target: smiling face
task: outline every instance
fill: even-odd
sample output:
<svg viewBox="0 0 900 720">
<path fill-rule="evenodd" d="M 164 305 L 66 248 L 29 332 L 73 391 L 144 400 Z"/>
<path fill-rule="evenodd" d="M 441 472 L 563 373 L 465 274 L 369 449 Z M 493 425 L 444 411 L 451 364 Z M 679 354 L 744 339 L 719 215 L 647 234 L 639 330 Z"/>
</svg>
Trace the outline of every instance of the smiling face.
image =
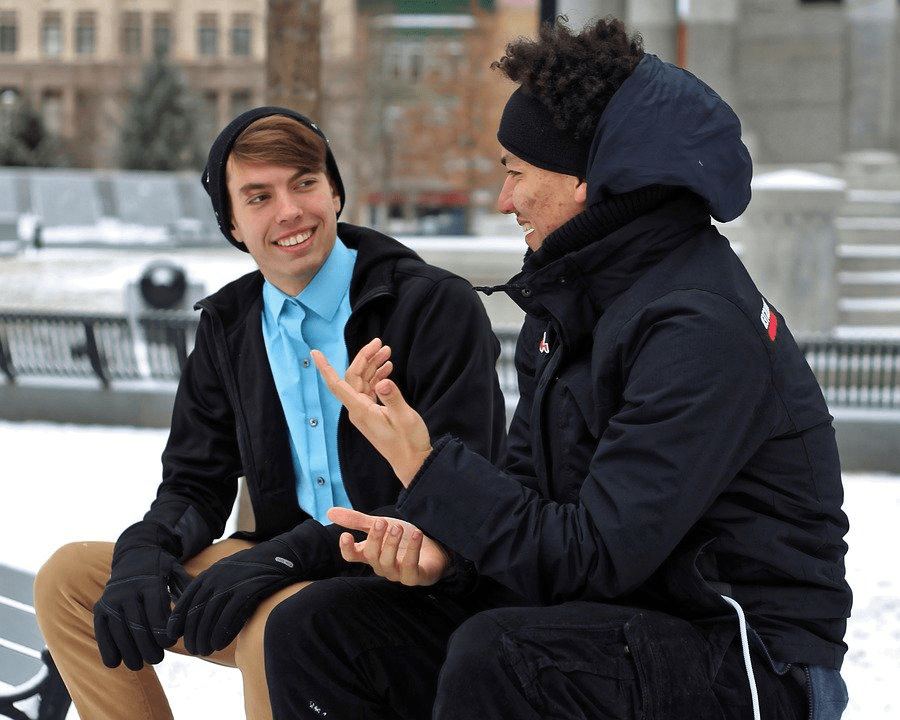
<svg viewBox="0 0 900 720">
<path fill-rule="evenodd" d="M 540 248 L 547 236 L 570 219 L 586 208 L 587 182 L 572 175 L 567 175 L 539 168 L 503 149 L 501 155 L 501 162 L 506 168 L 506 178 L 499 194 L 497 206 L 499 211 L 506 214 L 515 214 L 517 222 L 524 229 L 527 246 L 535 251 Z"/>
<path fill-rule="evenodd" d="M 335 244 L 337 233 L 337 214 L 340 209 L 340 200 L 324 171 L 315 172 L 277 165 L 243 162 L 229 156 L 226 167 L 226 176 L 234 238 L 246 247 L 266 279 L 288 295 L 295 296 L 305 288 L 327 259 Z"/>
</svg>

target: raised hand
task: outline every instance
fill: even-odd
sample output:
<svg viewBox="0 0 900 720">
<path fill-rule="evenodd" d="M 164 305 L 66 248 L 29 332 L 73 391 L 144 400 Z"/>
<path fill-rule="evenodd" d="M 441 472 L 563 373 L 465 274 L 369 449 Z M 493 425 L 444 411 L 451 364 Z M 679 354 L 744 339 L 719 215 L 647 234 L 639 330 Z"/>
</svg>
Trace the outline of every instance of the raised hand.
<svg viewBox="0 0 900 720">
<path fill-rule="evenodd" d="M 404 486 L 408 486 L 431 452 L 431 442 L 428 430 L 421 416 L 408 405 L 394 382 L 386 377 L 390 370 L 390 363 L 385 360 L 391 349 L 376 339 L 364 347 L 350 365 L 348 380 L 342 380 L 321 352 L 313 350 L 311 355 L 328 388 L 347 409 L 350 420 L 388 462 Z"/>
<path fill-rule="evenodd" d="M 431 586 L 451 572 L 450 558 L 441 545 L 425 535 L 414 525 L 399 519 L 371 516 L 351 509 L 336 507 L 328 511 L 328 518 L 337 525 L 367 533 L 366 540 L 356 543 L 351 533 L 343 533 L 340 539 L 340 547 L 343 558 L 349 562 L 366 563 L 372 567 L 376 575 L 409 586 Z"/>
<path fill-rule="evenodd" d="M 345 374 L 344 378 L 350 386 L 358 392 L 368 395 L 374 401 L 378 400 L 373 386 L 388 376 L 394 367 L 389 359 L 391 354 L 391 348 L 382 344 L 380 338 L 375 338 L 362 348 L 350 364 Z"/>
</svg>

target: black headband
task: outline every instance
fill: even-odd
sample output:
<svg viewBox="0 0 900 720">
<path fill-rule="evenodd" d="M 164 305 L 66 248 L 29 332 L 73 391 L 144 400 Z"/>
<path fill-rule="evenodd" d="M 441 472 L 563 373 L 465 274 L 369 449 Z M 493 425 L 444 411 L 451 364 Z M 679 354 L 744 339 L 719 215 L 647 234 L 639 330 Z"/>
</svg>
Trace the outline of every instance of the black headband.
<svg viewBox="0 0 900 720">
<path fill-rule="evenodd" d="M 560 129 L 553 121 L 551 114 L 546 107 L 519 87 L 510 97 L 504 109 L 497 134 L 500 144 L 521 159 L 540 168 L 581 178 L 585 177 L 587 170 L 587 161 L 592 138 L 581 141 L 576 140 L 569 131 Z"/>
<path fill-rule="evenodd" d="M 267 106 L 252 109 L 237 117 L 223 129 L 211 147 L 207 164 L 202 176 L 201 181 L 211 200 L 219 228 L 228 240 L 237 248 L 247 252 L 247 247 L 235 240 L 231 233 L 231 221 L 226 211 L 228 194 L 225 169 L 228 157 L 237 138 L 249 125 L 259 119 L 274 115 L 282 115 L 296 120 L 313 131 L 324 140 L 326 147 L 326 170 L 340 198 L 340 208 L 337 212 L 338 216 L 345 203 L 345 192 L 338 168 L 327 139 L 322 131 L 306 116 L 286 108 Z"/>
</svg>

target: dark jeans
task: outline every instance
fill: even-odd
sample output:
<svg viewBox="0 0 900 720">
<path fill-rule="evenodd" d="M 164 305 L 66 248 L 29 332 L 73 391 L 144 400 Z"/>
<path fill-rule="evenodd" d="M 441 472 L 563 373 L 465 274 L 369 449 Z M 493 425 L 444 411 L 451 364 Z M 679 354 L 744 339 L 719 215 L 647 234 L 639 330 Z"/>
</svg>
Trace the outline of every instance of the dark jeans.
<svg viewBox="0 0 900 720">
<path fill-rule="evenodd" d="M 274 720 L 321 718 L 347 720 L 400 718 L 411 720 L 575 719 L 748 720 L 752 717 L 751 694 L 737 635 L 737 620 L 704 631 L 671 616 L 617 606 L 576 602 L 551 607 L 499 608 L 472 614 L 471 610 L 426 589 L 410 589 L 375 578 L 339 578 L 316 583 L 279 605 L 270 615 L 266 630 L 266 667 Z M 809 711 L 805 691 L 791 675 L 778 676 L 763 657 L 753 658 L 763 720 L 806 720 Z"/>
</svg>

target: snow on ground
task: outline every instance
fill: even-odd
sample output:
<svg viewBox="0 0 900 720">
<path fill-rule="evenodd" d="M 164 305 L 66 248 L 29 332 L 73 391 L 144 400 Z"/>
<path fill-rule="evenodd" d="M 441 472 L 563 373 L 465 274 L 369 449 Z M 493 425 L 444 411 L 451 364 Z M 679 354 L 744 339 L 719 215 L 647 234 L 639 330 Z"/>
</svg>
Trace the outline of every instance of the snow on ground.
<svg viewBox="0 0 900 720">
<path fill-rule="evenodd" d="M 160 458 L 166 435 L 164 430 L 0 422 L 0 454 L 7 469 L 0 511 L 0 562 L 34 572 L 55 548 L 66 542 L 87 539 L 115 539 L 122 529 L 142 516 L 154 495 L 160 476 Z M 852 698 L 844 720 L 895 720 L 900 709 L 895 686 L 900 677 L 900 579 L 896 573 L 900 534 L 900 477 L 874 474 L 850 474 L 845 477 L 846 509 L 851 521 L 847 567 L 856 598 L 847 638 L 850 649 L 843 670 Z M 239 672 L 209 663 L 172 655 L 158 667 L 176 717 L 215 717 L 219 720 L 238 720 L 244 717 Z M 78 718 L 73 708 L 67 720 Z"/>
</svg>

